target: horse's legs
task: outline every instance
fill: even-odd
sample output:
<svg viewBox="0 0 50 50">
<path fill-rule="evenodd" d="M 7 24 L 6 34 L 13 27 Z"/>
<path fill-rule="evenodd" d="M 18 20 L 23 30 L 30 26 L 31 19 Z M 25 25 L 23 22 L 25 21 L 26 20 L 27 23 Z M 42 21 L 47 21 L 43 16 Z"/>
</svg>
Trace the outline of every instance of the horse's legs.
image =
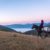
<svg viewBox="0 0 50 50">
<path fill-rule="evenodd" d="M 48 37 L 48 34 L 46 32 L 45 37 Z"/>
<path fill-rule="evenodd" d="M 41 36 L 41 32 L 38 32 L 38 36 L 42 37 Z"/>
</svg>

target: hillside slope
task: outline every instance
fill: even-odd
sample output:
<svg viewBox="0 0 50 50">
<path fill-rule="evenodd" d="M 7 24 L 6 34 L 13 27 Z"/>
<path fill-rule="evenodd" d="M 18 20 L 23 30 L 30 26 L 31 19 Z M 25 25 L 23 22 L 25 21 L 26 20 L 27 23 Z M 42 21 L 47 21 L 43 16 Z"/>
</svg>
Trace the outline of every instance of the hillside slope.
<svg viewBox="0 0 50 50">
<path fill-rule="evenodd" d="M 18 33 L 12 32 L 6 32 L 0 31 L 0 50 L 50 50 L 50 38 L 42 39 L 39 37 L 30 35 L 26 35 Z M 11 35 L 11 33 L 12 33 L 12 34 Z"/>
<path fill-rule="evenodd" d="M 14 30 L 5 26 L 0 25 L 0 31 L 4 31 L 13 32 L 18 32 Z"/>
</svg>

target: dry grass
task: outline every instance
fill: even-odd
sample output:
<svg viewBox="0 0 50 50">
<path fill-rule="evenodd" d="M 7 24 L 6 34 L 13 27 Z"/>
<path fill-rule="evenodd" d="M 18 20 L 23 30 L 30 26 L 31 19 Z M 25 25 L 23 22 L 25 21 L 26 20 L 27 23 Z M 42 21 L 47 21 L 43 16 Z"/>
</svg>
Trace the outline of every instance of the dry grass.
<svg viewBox="0 0 50 50">
<path fill-rule="evenodd" d="M 39 37 L 30 35 L 26 35 L 12 32 L 6 32 L 0 31 L 0 50 L 50 50 L 50 38 L 42 39 Z"/>
</svg>

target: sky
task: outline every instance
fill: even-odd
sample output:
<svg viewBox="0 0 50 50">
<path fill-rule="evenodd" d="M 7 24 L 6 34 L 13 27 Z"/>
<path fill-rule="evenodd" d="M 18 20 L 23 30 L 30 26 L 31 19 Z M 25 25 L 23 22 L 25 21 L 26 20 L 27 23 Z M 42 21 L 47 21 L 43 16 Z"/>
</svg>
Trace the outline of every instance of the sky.
<svg viewBox="0 0 50 50">
<path fill-rule="evenodd" d="M 50 22 L 50 0 L 0 0 L 0 24 L 9 24 L 22 23 L 29 23 L 40 22 L 42 19 L 46 22 Z"/>
</svg>

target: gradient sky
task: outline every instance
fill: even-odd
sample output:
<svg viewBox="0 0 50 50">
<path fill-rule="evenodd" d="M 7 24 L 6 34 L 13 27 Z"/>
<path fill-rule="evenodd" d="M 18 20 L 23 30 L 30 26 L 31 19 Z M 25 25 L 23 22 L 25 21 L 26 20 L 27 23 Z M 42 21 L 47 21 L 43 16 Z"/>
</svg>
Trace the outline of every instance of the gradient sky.
<svg viewBox="0 0 50 50">
<path fill-rule="evenodd" d="M 46 22 L 49 22 L 50 20 L 50 0 L 0 0 L 0 24 L 7 24 L 20 23 L 27 23 L 40 22 L 41 18 L 42 19 Z"/>
</svg>

